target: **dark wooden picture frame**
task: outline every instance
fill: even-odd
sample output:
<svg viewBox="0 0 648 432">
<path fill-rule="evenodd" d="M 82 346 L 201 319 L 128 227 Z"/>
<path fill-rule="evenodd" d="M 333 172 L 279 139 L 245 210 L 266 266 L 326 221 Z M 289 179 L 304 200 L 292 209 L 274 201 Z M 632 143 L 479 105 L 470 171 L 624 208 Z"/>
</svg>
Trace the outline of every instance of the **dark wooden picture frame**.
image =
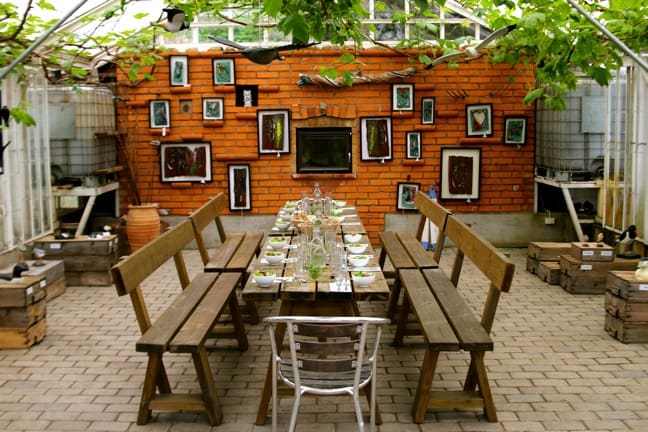
<svg viewBox="0 0 648 432">
<path fill-rule="evenodd" d="M 278 109 L 274 110 L 257 110 L 258 146 L 258 150 L 260 154 L 281 154 L 290 152 L 290 111 L 286 109 Z"/>
<path fill-rule="evenodd" d="M 251 201 L 250 164 L 230 164 L 228 167 L 228 179 L 229 207 L 230 211 L 246 211 L 252 209 Z"/>
<path fill-rule="evenodd" d="M 471 200 L 479 198 L 480 180 L 481 148 L 453 147 L 443 147 L 441 150 L 441 166 L 440 199 L 452 199 Z"/>
<path fill-rule="evenodd" d="M 392 84 L 392 111 L 414 111 L 414 84 Z"/>
<path fill-rule="evenodd" d="M 430 125 L 435 123 L 435 97 L 423 97 L 421 104 L 421 123 L 424 124 L 430 124 Z"/>
<path fill-rule="evenodd" d="M 169 58 L 169 78 L 170 86 L 187 86 L 189 83 L 189 65 L 188 56 L 180 55 L 171 55 Z"/>
<path fill-rule="evenodd" d="M 384 117 L 363 117 L 360 119 L 361 139 L 361 160 L 365 161 L 376 160 L 383 161 L 392 159 L 392 121 L 391 117 L 386 116 Z"/>
<path fill-rule="evenodd" d="M 234 59 L 222 59 L 218 58 L 212 60 L 213 85 L 234 85 L 236 81 L 235 70 L 235 63 Z"/>
<path fill-rule="evenodd" d="M 526 117 L 505 117 L 504 138 L 504 144 L 519 145 L 524 145 L 526 142 L 526 137 L 527 121 Z"/>
<path fill-rule="evenodd" d="M 160 173 L 162 182 L 197 182 L 204 183 L 212 181 L 211 153 L 211 142 L 164 142 L 160 144 Z"/>
<path fill-rule="evenodd" d="M 466 105 L 466 135 L 469 137 L 487 137 L 493 134 L 492 104 L 476 104 L 474 105 Z"/>
<path fill-rule="evenodd" d="M 149 114 L 150 128 L 168 128 L 171 126 L 170 107 L 170 100 L 149 100 Z"/>
<path fill-rule="evenodd" d="M 406 159 L 413 159 L 418 160 L 422 158 L 422 137 L 421 132 L 417 131 L 408 131 L 406 134 Z"/>
<path fill-rule="evenodd" d="M 397 211 L 415 211 L 417 210 L 414 204 L 414 199 L 417 191 L 419 191 L 421 187 L 420 183 L 410 182 L 399 182 L 397 185 L 397 201 L 396 205 Z"/>
</svg>

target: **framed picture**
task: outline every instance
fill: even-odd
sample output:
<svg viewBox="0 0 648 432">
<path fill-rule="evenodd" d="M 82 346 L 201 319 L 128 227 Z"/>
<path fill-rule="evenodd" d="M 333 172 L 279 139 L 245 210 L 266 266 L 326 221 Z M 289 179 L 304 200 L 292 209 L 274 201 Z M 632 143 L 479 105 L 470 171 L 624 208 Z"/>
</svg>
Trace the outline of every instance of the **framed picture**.
<svg viewBox="0 0 648 432">
<path fill-rule="evenodd" d="M 435 99 L 432 97 L 422 97 L 421 118 L 421 124 L 434 124 L 435 116 L 434 117 L 435 107 Z"/>
<path fill-rule="evenodd" d="M 416 210 L 414 203 L 415 196 L 418 190 L 420 190 L 420 183 L 403 182 L 399 182 L 397 189 L 397 211 L 408 210 Z"/>
<path fill-rule="evenodd" d="M 414 84 L 392 84 L 392 110 L 399 111 L 412 111 L 414 104 Z"/>
<path fill-rule="evenodd" d="M 441 186 L 440 199 L 457 199 L 470 200 L 479 198 L 481 152 L 481 148 L 468 148 L 451 147 L 447 148 L 441 148 Z"/>
<path fill-rule="evenodd" d="M 186 142 L 164 143 L 160 143 L 160 152 L 161 182 L 208 182 L 212 181 L 211 157 L 211 143 L 207 142 Z"/>
<path fill-rule="evenodd" d="M 258 106 L 258 85 L 237 85 L 235 89 L 236 97 L 235 103 L 237 107 L 249 107 Z"/>
<path fill-rule="evenodd" d="M 282 109 L 280 110 L 260 110 L 257 112 L 258 126 L 258 141 L 259 153 L 270 153 L 274 154 L 290 152 L 289 110 Z"/>
<path fill-rule="evenodd" d="M 391 117 L 365 117 L 361 119 L 361 160 L 379 160 L 383 161 L 392 159 L 392 128 Z"/>
<path fill-rule="evenodd" d="M 184 86 L 189 84 L 188 73 L 188 57 L 180 55 L 173 55 L 169 57 L 170 86 Z"/>
<path fill-rule="evenodd" d="M 414 159 L 419 160 L 422 156 L 422 152 L 421 133 L 417 131 L 411 131 L 406 133 L 406 159 Z"/>
<path fill-rule="evenodd" d="M 214 85 L 231 85 L 235 84 L 235 74 L 234 59 L 213 59 L 213 79 Z"/>
<path fill-rule="evenodd" d="M 222 120 L 224 117 L 224 110 L 223 106 L 224 100 L 223 98 L 203 98 L 203 108 L 202 106 L 203 118 L 205 120 Z"/>
<path fill-rule="evenodd" d="M 237 165 L 228 165 L 228 175 L 229 207 L 230 211 L 239 210 L 251 210 L 250 176 L 250 164 L 239 164 Z"/>
<path fill-rule="evenodd" d="M 170 104 L 169 100 L 150 100 L 149 103 L 149 110 L 150 128 L 166 128 L 170 127 Z"/>
<path fill-rule="evenodd" d="M 481 104 L 477 105 L 466 105 L 466 128 L 467 136 L 477 136 L 484 137 L 492 135 L 493 132 L 492 127 L 492 104 Z"/>
<path fill-rule="evenodd" d="M 523 145 L 526 141 L 526 127 L 527 119 L 524 117 L 505 117 L 505 123 L 504 144 Z"/>
</svg>

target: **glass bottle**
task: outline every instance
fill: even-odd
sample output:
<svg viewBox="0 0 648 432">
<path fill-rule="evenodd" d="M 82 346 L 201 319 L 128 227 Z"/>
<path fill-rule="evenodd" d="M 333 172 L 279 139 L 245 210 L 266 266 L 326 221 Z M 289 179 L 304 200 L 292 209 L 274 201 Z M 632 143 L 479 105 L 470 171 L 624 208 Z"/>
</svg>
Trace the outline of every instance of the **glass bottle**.
<svg viewBox="0 0 648 432">
<path fill-rule="evenodd" d="M 325 246 L 321 234 L 321 220 L 317 219 L 314 223 L 313 228 L 313 236 L 309 246 L 309 262 L 308 267 L 309 275 L 311 280 L 316 280 L 320 278 L 322 270 L 326 264 L 326 255 L 327 257 Z"/>
</svg>

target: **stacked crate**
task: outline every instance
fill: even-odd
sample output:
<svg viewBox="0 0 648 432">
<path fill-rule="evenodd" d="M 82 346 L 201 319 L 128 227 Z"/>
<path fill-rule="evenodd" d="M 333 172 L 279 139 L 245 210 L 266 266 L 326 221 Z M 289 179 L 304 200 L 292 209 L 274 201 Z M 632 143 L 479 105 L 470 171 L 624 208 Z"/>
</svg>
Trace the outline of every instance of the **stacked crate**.
<svg viewBox="0 0 648 432">
<path fill-rule="evenodd" d="M 561 256 L 571 252 L 571 243 L 557 242 L 532 242 L 528 244 L 527 266 L 527 270 L 532 273 L 538 275 L 538 277 L 549 284 L 556 285 L 560 285 L 560 268 L 559 261 Z"/>
<path fill-rule="evenodd" d="M 606 289 L 608 272 L 615 270 L 634 270 L 639 260 L 614 257 L 614 248 L 604 243 L 590 242 L 572 242 L 570 254 L 560 256 L 560 285 L 568 292 L 575 294 L 604 294 Z"/>
<path fill-rule="evenodd" d="M 45 250 L 45 259 L 56 259 L 64 261 L 66 286 L 104 286 L 111 285 L 112 281 L 109 270 L 117 261 L 119 256 L 117 235 L 110 235 L 99 237 L 81 236 L 70 239 L 58 239 L 50 235 L 35 241 L 35 247 Z"/>
<path fill-rule="evenodd" d="M 41 341 L 46 336 L 46 304 L 45 277 L 24 276 L 7 281 L 0 281 L 0 348 L 27 348 Z"/>
<path fill-rule="evenodd" d="M 610 271 L 607 276 L 607 287 L 605 295 L 605 308 L 606 312 L 605 323 L 605 330 L 615 338 L 625 343 L 648 343 L 648 281 L 641 281 L 636 279 L 633 271 Z"/>
</svg>

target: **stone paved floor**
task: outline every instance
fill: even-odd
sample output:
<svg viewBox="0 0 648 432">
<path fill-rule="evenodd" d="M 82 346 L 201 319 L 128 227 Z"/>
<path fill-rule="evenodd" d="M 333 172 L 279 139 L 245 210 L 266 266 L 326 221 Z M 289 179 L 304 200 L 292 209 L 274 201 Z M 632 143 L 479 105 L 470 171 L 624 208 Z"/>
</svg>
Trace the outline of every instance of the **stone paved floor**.
<svg viewBox="0 0 648 432">
<path fill-rule="evenodd" d="M 389 345 L 394 329 L 389 328 L 381 348 L 378 398 L 384 421 L 379 432 L 441 431 L 648 431 L 648 344 L 622 344 L 604 332 L 603 296 L 572 296 L 557 286 L 548 285 L 525 271 L 526 249 L 507 250 L 517 267 L 511 292 L 502 296 L 493 332 L 495 351 L 485 356 L 499 417 L 498 423 L 488 423 L 479 412 L 441 412 L 428 414 L 425 424 L 413 424 L 409 413 L 422 355 L 420 340 L 411 337 L 404 348 L 396 349 Z M 181 413 L 156 413 L 148 426 L 136 426 L 135 421 L 146 357 L 133 349 L 138 333 L 129 299 L 118 297 L 113 287 L 68 287 L 65 293 L 48 304 L 46 339 L 29 350 L 0 350 L 0 431 L 224 431 L 249 432 L 270 431 L 270 426 L 253 425 L 269 352 L 267 334 L 262 325 L 248 326 L 250 349 L 242 354 L 230 342 L 222 342 L 210 353 L 224 413 L 224 424 L 210 429 L 204 415 Z M 305 399 L 297 424 L 300 431 L 335 432 L 356 430 L 350 398 Z M 178 291 L 171 264 L 155 272 L 144 288 L 152 317 L 156 317 Z M 457 387 L 465 372 L 466 354 L 442 355 L 435 383 L 436 388 Z M 189 359 L 180 355 L 166 357 L 172 385 L 199 391 Z M 468 261 L 459 288 L 470 303 L 479 309 L 484 295 L 484 280 Z M 384 315 L 386 305 L 380 301 L 360 304 L 364 314 Z M 280 425 L 284 431 L 290 410 L 290 399 L 282 399 Z M 196 251 L 186 253 L 192 272 L 201 271 Z M 259 304 L 261 315 L 277 313 L 277 304 Z M 446 269 L 451 263 L 447 260 L 441 264 Z"/>
</svg>

